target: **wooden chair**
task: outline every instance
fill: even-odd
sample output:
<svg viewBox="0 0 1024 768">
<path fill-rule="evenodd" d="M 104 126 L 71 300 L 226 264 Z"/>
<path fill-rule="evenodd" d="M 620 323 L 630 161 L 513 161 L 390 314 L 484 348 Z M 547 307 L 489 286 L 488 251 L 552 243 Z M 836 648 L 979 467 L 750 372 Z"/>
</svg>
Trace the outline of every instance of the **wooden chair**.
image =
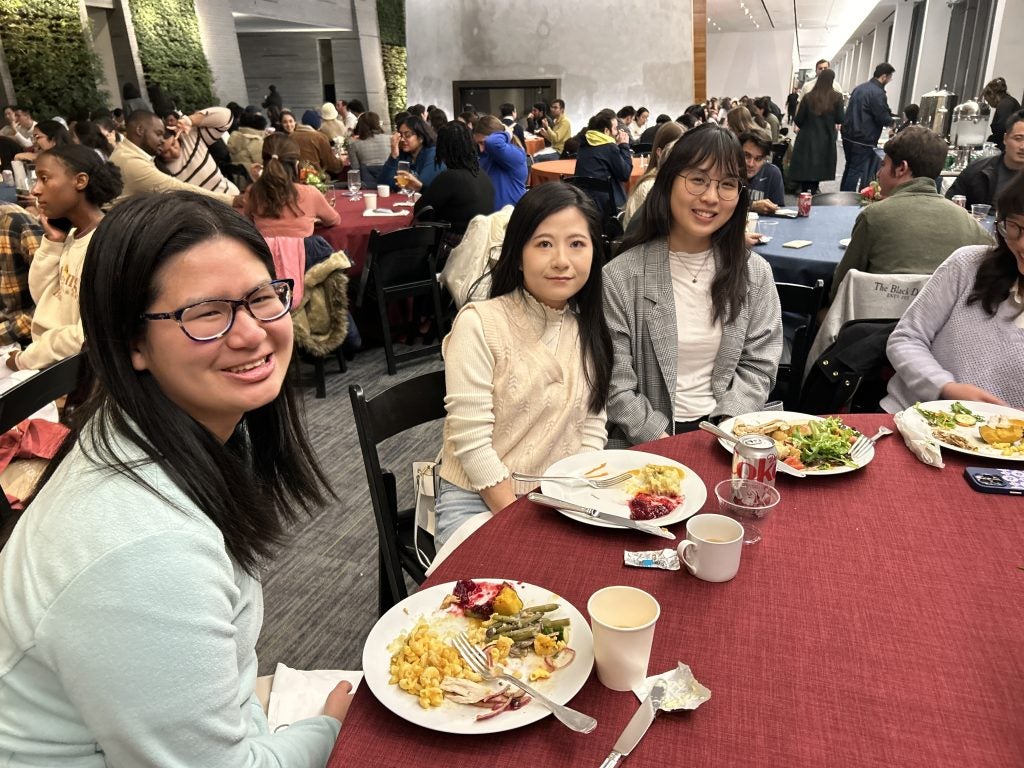
<svg viewBox="0 0 1024 768">
<path fill-rule="evenodd" d="M 367 260 L 362 274 L 357 304 L 362 305 L 368 284 L 372 282 L 382 329 L 388 374 L 397 374 L 397 362 L 440 353 L 440 342 L 402 353 L 395 353 L 388 313 L 388 300 L 420 296 L 430 296 L 435 320 L 438 327 L 438 339 L 442 339 L 445 332 L 439 282 L 437 276 L 440 270 L 439 264 L 444 252 L 444 236 L 447 226 L 437 223 L 406 228 L 385 234 L 375 230 L 370 235 Z"/>
<path fill-rule="evenodd" d="M 415 377 L 400 383 L 367 400 L 360 385 L 351 385 L 349 391 L 378 534 L 379 560 L 379 611 L 382 616 L 388 609 L 408 596 L 404 574 L 408 573 L 418 584 L 425 580 L 425 570 L 417 557 L 414 540 L 415 509 L 398 510 L 396 475 L 390 470 L 381 467 L 378 446 L 384 441 L 412 428 L 444 417 L 445 378 L 443 370 Z M 422 550 L 432 559 L 434 553 L 429 534 L 421 531 L 419 541 Z M 407 466 L 402 471 L 411 477 L 411 467 Z"/>
<path fill-rule="evenodd" d="M 812 199 L 812 205 L 817 206 L 846 206 L 859 205 L 861 200 L 859 192 L 827 192 L 814 195 Z"/>
<path fill-rule="evenodd" d="M 787 283 L 776 283 L 782 311 L 786 314 L 799 316 L 797 322 L 803 323 L 797 326 L 792 345 L 789 364 L 780 364 L 775 387 L 769 396 L 769 400 L 783 400 L 786 410 L 797 410 L 804 371 L 809 350 L 817 332 L 817 317 L 825 298 L 824 281 L 818 278 L 813 287 Z"/>
<path fill-rule="evenodd" d="M 78 353 L 56 363 L 0 395 L 0 433 L 6 432 L 57 398 L 74 393 L 78 387 L 84 370 L 85 353 Z M 5 495 L 0 487 L 0 520 L 5 519 L 12 511 Z"/>
</svg>

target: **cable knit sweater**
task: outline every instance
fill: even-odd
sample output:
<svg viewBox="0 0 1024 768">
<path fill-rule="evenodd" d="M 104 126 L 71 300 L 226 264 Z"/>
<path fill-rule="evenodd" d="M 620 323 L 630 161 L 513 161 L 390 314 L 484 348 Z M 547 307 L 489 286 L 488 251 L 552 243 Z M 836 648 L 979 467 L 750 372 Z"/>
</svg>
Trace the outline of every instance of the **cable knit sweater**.
<svg viewBox="0 0 1024 768">
<path fill-rule="evenodd" d="M 967 306 L 967 298 L 974 286 L 979 265 L 989 249 L 983 246 L 968 246 L 955 251 L 936 271 L 901 318 L 887 343 L 887 354 L 897 374 L 889 381 L 887 395 L 880 403 L 887 412 L 894 413 L 921 401 L 937 400 L 942 387 L 953 381 L 973 384 L 998 396 L 1014 407 L 1024 409 L 1024 330 L 1016 323 L 1024 307 L 1014 293 L 999 305 L 995 316 L 989 316 L 978 302 Z"/>
<path fill-rule="evenodd" d="M 514 470 L 538 475 L 554 462 L 582 451 L 603 449 L 606 440 L 604 411 L 594 415 L 588 410 L 589 390 L 585 377 L 576 316 L 570 311 L 557 312 L 539 303 L 528 294 L 516 292 L 486 301 L 470 303 L 461 310 L 443 346 L 447 391 L 441 477 L 462 488 L 480 490 L 498 484 Z M 544 341 L 558 335 L 553 349 Z"/>
</svg>

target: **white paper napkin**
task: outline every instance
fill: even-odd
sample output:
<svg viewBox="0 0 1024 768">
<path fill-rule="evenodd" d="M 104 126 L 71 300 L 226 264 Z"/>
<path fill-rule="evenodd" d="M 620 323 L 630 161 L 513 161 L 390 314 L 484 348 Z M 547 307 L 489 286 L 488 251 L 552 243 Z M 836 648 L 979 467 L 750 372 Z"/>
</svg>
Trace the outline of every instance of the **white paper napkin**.
<svg viewBox="0 0 1024 768">
<path fill-rule="evenodd" d="M 363 215 L 365 217 L 380 217 L 403 216 L 408 215 L 412 212 L 408 210 L 391 210 L 380 208 L 376 209 L 370 210 L 364 210 Z"/>
<path fill-rule="evenodd" d="M 912 408 L 895 414 L 894 419 L 896 425 L 907 446 L 914 455 L 925 464 L 939 468 L 944 468 L 940 447 L 915 414 L 911 413 Z"/>
<path fill-rule="evenodd" d="M 323 714 L 323 707 L 328 695 L 341 680 L 349 680 L 355 692 L 364 674 L 358 671 L 328 670 L 296 670 L 278 662 L 269 699 L 267 715 L 270 729 L 272 733 L 297 721 Z"/>
</svg>

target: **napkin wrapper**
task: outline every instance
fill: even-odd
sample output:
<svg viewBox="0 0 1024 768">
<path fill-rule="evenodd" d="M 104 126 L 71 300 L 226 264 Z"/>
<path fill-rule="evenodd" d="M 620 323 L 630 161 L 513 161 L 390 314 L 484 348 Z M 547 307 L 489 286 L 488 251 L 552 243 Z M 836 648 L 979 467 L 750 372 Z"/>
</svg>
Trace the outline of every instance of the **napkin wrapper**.
<svg viewBox="0 0 1024 768">
<path fill-rule="evenodd" d="M 894 421 L 909 450 L 923 463 L 939 468 L 944 468 L 940 447 L 917 417 L 911 413 L 912 408 L 894 414 Z"/>
<path fill-rule="evenodd" d="M 667 685 L 665 694 L 660 709 L 664 711 L 693 710 L 711 698 L 711 691 L 696 680 L 689 666 L 682 662 L 678 662 L 676 669 L 649 677 L 641 684 L 634 689 L 634 693 L 642 703 L 659 679 L 665 681 Z"/>
</svg>

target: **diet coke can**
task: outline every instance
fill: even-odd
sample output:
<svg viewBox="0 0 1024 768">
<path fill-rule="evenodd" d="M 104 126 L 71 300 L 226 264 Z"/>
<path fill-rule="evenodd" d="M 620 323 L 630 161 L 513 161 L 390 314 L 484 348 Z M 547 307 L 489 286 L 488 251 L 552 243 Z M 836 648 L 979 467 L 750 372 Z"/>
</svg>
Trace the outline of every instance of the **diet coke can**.
<svg viewBox="0 0 1024 768">
<path fill-rule="evenodd" d="M 803 192 L 799 194 L 798 203 L 798 216 L 805 217 L 809 216 L 812 205 L 812 194 L 808 192 Z"/>
<path fill-rule="evenodd" d="M 967 200 L 966 196 L 962 195 L 955 195 L 951 198 L 954 203 L 962 208 L 966 208 L 966 204 Z"/>
<path fill-rule="evenodd" d="M 740 438 L 735 445 L 732 463 L 732 478 L 737 479 L 746 479 L 755 480 L 771 486 L 775 485 L 777 458 L 777 453 L 774 441 L 770 438 L 762 435 L 747 435 Z"/>
</svg>

